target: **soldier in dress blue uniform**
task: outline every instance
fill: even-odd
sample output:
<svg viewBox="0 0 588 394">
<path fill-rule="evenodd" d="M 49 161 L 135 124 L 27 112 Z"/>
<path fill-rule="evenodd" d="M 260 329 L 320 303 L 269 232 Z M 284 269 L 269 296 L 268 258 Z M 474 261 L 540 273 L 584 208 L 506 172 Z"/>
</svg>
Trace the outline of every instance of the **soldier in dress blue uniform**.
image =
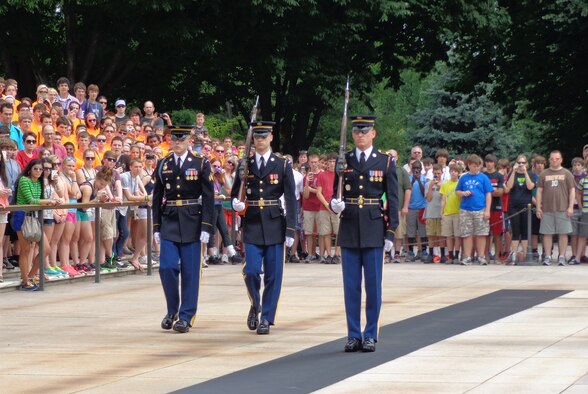
<svg viewBox="0 0 588 394">
<path fill-rule="evenodd" d="M 257 334 L 269 334 L 270 326 L 274 324 L 281 288 L 285 255 L 284 242 L 288 248 L 293 245 L 296 220 L 295 213 L 295 183 L 290 163 L 284 159 L 273 154 L 270 147 L 274 122 L 252 122 L 255 154 L 245 160 L 249 160 L 248 165 L 249 170 L 245 180 L 239 172 L 233 184 L 231 196 L 234 211 L 243 211 L 246 203 L 239 200 L 239 189 L 243 181 L 247 206 L 243 221 L 243 239 L 245 246 L 246 262 L 243 268 L 243 274 L 251 305 L 247 319 L 247 325 L 250 330 L 257 330 Z M 260 298 L 261 274 L 264 273 L 264 288 L 262 300 Z M 279 198 L 284 195 L 286 214 Z"/>
<path fill-rule="evenodd" d="M 161 244 L 160 263 L 159 272 L 167 304 L 167 313 L 161 323 L 162 328 L 168 330 L 172 328 L 177 332 L 185 333 L 193 326 L 196 313 L 201 272 L 201 243 L 207 243 L 212 232 L 211 220 L 214 209 L 214 192 L 210 164 L 205 157 L 188 151 L 189 130 L 171 130 L 171 149 L 174 151 L 159 162 L 154 173 L 155 181 L 153 203 L 153 223 L 154 239 Z M 181 275 L 181 295 L 179 289 L 179 279 Z"/>
<path fill-rule="evenodd" d="M 394 232 L 398 224 L 398 189 L 395 163 L 392 157 L 377 151 L 372 144 L 376 135 L 375 116 L 352 117 L 352 135 L 356 148 L 345 155 L 346 163 L 340 166 L 343 182 L 342 199 L 336 199 L 340 173 L 335 178 L 334 198 L 330 204 L 333 211 L 340 214 L 340 225 L 337 245 L 341 247 L 344 288 L 344 294 L 348 331 L 348 338 L 344 350 L 348 352 L 360 351 L 373 352 L 378 338 L 379 327 L 378 323 L 382 299 L 382 275 L 384 256 L 384 250 L 389 251 L 393 249 Z M 365 278 L 366 304 L 366 323 L 362 341 L 360 322 L 362 289 L 362 271 Z M 382 204 L 384 195 L 387 204 Z M 388 223 L 385 222 L 385 214 L 388 218 Z"/>
</svg>

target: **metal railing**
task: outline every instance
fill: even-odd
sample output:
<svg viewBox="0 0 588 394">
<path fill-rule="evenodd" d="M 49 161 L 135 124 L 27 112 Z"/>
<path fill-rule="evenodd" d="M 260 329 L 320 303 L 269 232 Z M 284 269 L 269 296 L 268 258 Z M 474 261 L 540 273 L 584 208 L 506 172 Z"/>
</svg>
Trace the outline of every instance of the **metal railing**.
<svg viewBox="0 0 588 394">
<path fill-rule="evenodd" d="M 43 230 L 43 218 L 45 210 L 64 209 L 82 209 L 95 208 L 95 214 L 94 226 L 95 234 L 95 254 L 94 259 L 95 279 L 95 283 L 100 283 L 101 279 L 100 264 L 99 256 L 101 238 L 100 237 L 100 215 L 101 209 L 106 208 L 141 206 L 148 205 L 147 214 L 147 275 L 151 276 L 153 271 L 153 267 L 151 251 L 152 247 L 152 215 L 151 202 L 147 202 L 143 201 L 139 202 L 136 201 L 132 202 L 128 201 L 125 202 L 89 203 L 61 204 L 56 206 L 40 205 L 10 205 L 1 209 L 4 211 L 12 211 L 39 212 L 37 220 L 40 220 L 41 227 Z M 44 290 L 45 279 L 44 274 L 44 243 L 42 238 L 39 244 L 39 289 Z"/>
</svg>

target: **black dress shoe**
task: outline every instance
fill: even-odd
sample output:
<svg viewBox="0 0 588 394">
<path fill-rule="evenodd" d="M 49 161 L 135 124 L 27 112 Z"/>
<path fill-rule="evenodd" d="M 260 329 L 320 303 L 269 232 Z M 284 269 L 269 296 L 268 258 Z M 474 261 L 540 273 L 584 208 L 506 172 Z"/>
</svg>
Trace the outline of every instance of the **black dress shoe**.
<svg viewBox="0 0 588 394">
<path fill-rule="evenodd" d="M 185 333 L 188 332 L 190 327 L 188 323 L 184 320 L 177 320 L 173 326 L 173 330 L 181 333 Z"/>
<path fill-rule="evenodd" d="M 361 350 L 362 348 L 362 344 L 360 339 L 356 338 L 348 338 L 347 342 L 344 348 L 345 353 L 346 352 L 356 352 Z"/>
<path fill-rule="evenodd" d="M 248 314 L 247 321 L 247 325 L 250 330 L 254 330 L 258 327 L 259 321 L 258 313 L 257 309 L 253 306 L 251 306 Z"/>
<path fill-rule="evenodd" d="M 375 352 L 375 340 L 372 338 L 365 338 L 362 345 L 362 351 L 365 352 Z"/>
<path fill-rule="evenodd" d="M 269 334 L 270 330 L 270 323 L 266 320 L 265 319 L 261 321 L 258 328 L 257 329 L 257 334 L 263 335 L 268 334 Z"/>
<path fill-rule="evenodd" d="M 173 322 L 177 319 L 177 315 L 166 315 L 163 319 L 161 323 L 161 328 L 165 330 L 169 330 L 172 328 L 173 324 Z"/>
</svg>

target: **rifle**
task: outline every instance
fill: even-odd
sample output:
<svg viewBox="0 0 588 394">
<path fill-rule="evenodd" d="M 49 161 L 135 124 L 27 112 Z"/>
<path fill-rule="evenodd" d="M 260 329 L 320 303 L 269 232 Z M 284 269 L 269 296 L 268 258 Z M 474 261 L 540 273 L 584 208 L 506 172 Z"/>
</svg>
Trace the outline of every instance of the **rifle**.
<svg viewBox="0 0 588 394">
<path fill-rule="evenodd" d="M 240 174 L 241 182 L 238 197 L 240 201 L 245 202 L 245 185 L 247 177 L 249 170 L 249 156 L 251 148 L 253 137 L 253 127 L 251 123 L 255 122 L 256 119 L 259 100 L 259 96 L 257 96 L 256 100 L 251 113 L 251 116 L 245 144 L 244 156 L 241 163 Z"/>
<path fill-rule="evenodd" d="M 339 153 L 337 161 L 337 172 L 339 177 L 338 182 L 337 197 L 340 201 L 342 199 L 342 195 L 344 175 L 344 170 L 346 170 L 347 166 L 345 155 L 347 147 L 347 111 L 350 93 L 349 76 L 348 76 L 346 84 L 345 93 L 344 108 L 341 127 L 340 144 Z"/>
</svg>

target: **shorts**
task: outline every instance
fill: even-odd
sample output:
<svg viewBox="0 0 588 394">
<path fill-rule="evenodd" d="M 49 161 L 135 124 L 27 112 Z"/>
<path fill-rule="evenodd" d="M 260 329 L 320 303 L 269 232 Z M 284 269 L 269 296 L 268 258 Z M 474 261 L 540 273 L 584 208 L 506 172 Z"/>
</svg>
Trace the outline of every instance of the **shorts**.
<svg viewBox="0 0 588 394">
<path fill-rule="evenodd" d="M 100 212 L 100 240 L 106 240 L 113 239 L 116 234 L 116 218 L 114 209 L 102 209 Z"/>
<path fill-rule="evenodd" d="M 435 236 L 437 236 L 435 237 L 441 236 L 441 218 L 429 218 L 427 219 L 426 220 L 426 233 L 428 237 Z"/>
<path fill-rule="evenodd" d="M 82 222 L 86 222 L 90 221 L 89 218 L 88 213 L 85 211 L 78 210 L 76 213 L 76 217 L 77 221 Z"/>
<path fill-rule="evenodd" d="M 460 219 L 461 237 L 480 236 L 488 236 L 489 232 L 489 221 L 484 219 L 484 210 L 472 211 L 460 210 Z"/>
<path fill-rule="evenodd" d="M 451 215 L 446 215 L 442 217 L 441 224 L 441 235 L 444 237 L 461 237 L 460 220 L 459 221 L 460 214 L 453 214 Z"/>
<path fill-rule="evenodd" d="M 147 208 L 138 208 L 137 215 L 136 219 L 139 220 L 147 220 Z"/>
<path fill-rule="evenodd" d="M 44 219 L 43 222 L 44 225 L 46 225 L 50 226 L 55 224 L 55 219 Z"/>
<path fill-rule="evenodd" d="M 306 235 L 310 235 L 315 234 L 317 233 L 315 224 L 316 224 L 318 216 L 319 211 L 309 211 L 305 210 L 303 211 L 304 219 L 304 224 L 303 228 Z"/>
<path fill-rule="evenodd" d="M 6 211 L 4 212 L 0 212 L 0 224 L 7 224 L 8 222 L 8 212 Z"/>
<path fill-rule="evenodd" d="M 25 216 L 25 212 L 23 211 L 14 211 L 12 217 L 12 227 L 14 231 L 21 231 Z"/>
<path fill-rule="evenodd" d="M 322 210 L 318 212 L 317 220 L 318 236 L 337 235 L 338 233 L 339 223 L 339 219 L 338 215 L 329 211 L 325 210 Z"/>
<path fill-rule="evenodd" d="M 571 235 L 578 235 L 579 233 L 580 222 L 582 218 L 582 211 L 579 209 L 574 209 L 572 218 L 571 219 L 572 230 Z"/>
<path fill-rule="evenodd" d="M 581 222 L 579 225 L 579 235 L 582 237 L 587 237 L 588 239 L 588 213 L 582 213 L 581 216 Z"/>
<path fill-rule="evenodd" d="M 489 222 L 490 226 L 490 235 L 497 235 L 495 236 L 502 235 L 504 232 L 504 223 L 503 218 L 504 216 L 502 211 L 491 211 L 490 216 Z"/>
<path fill-rule="evenodd" d="M 406 224 L 407 229 L 406 233 L 409 238 L 415 238 L 417 235 L 421 237 L 425 237 L 427 236 L 425 224 L 420 222 L 419 217 L 420 209 L 409 209 L 407 216 L 407 226 Z"/>
<path fill-rule="evenodd" d="M 68 212 L 66 218 L 66 222 L 70 222 L 74 224 L 77 222 L 77 217 L 76 212 Z"/>
<path fill-rule="evenodd" d="M 399 220 L 399 224 L 395 232 L 395 238 L 396 238 L 400 239 L 405 237 L 406 235 L 407 223 L 406 216 L 402 215 L 400 210 L 398 214 Z"/>
<path fill-rule="evenodd" d="M 571 221 L 564 210 L 564 212 L 544 212 L 543 215 L 540 226 L 540 234 L 570 234 L 572 231 Z"/>
</svg>

